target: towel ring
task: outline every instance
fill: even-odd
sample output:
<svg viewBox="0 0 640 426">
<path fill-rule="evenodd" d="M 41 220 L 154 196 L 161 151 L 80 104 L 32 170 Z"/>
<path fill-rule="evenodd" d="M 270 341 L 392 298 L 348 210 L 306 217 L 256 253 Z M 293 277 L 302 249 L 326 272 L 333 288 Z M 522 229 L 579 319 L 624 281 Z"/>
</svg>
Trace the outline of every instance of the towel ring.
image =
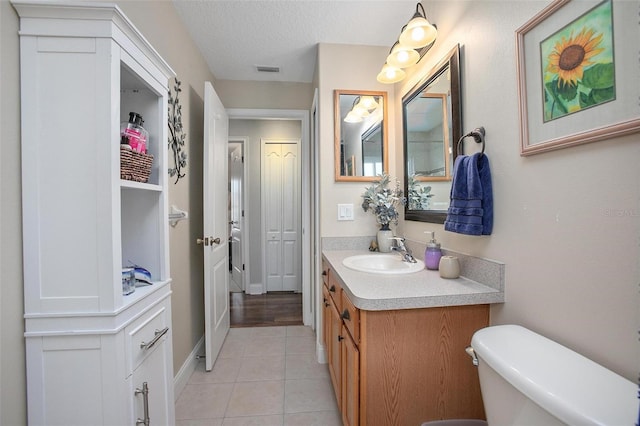
<svg viewBox="0 0 640 426">
<path fill-rule="evenodd" d="M 485 146 L 485 131 L 484 127 L 478 127 L 472 131 L 462 136 L 459 140 L 457 144 L 457 155 L 462 155 L 461 149 L 462 145 L 462 141 L 467 137 L 473 137 L 476 143 L 482 143 L 481 154 L 482 155 L 484 154 Z"/>
</svg>

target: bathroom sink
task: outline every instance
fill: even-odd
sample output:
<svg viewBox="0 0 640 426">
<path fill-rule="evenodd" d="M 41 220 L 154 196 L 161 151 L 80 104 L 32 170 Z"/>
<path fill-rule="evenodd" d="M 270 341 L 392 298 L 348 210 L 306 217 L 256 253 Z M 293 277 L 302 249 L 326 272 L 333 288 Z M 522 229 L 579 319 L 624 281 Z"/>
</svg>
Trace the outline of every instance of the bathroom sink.
<svg viewBox="0 0 640 426">
<path fill-rule="evenodd" d="M 371 253 L 373 254 L 356 255 L 345 258 L 342 262 L 344 266 L 357 271 L 380 274 L 407 274 L 421 271 L 424 267 L 424 263 L 418 259 L 415 263 L 404 262 L 398 254 L 381 254 Z"/>
</svg>

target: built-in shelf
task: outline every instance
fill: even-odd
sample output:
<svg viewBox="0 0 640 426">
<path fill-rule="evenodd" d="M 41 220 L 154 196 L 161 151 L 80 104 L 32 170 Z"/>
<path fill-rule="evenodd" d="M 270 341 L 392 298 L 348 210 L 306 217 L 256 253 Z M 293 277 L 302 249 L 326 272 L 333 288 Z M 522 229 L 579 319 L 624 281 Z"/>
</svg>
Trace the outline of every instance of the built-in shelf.
<svg viewBox="0 0 640 426">
<path fill-rule="evenodd" d="M 162 186 L 154 184 L 147 183 L 143 183 L 121 179 L 120 184 L 121 188 L 137 189 L 141 189 L 151 191 L 155 191 L 160 192 L 163 190 Z"/>
</svg>

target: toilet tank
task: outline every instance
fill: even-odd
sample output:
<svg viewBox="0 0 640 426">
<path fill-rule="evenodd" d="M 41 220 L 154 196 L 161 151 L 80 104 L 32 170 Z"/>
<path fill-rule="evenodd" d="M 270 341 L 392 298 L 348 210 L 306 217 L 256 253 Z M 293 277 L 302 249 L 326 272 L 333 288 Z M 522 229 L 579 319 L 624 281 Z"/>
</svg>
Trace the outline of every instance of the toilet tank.
<svg viewBox="0 0 640 426">
<path fill-rule="evenodd" d="M 484 328 L 474 334 L 471 345 L 477 357 L 482 395 L 489 426 L 512 425 L 607 425 L 616 426 L 637 424 L 639 411 L 638 386 L 630 381 L 577 353 L 553 341 L 520 326 L 514 325 L 502 325 Z"/>
</svg>

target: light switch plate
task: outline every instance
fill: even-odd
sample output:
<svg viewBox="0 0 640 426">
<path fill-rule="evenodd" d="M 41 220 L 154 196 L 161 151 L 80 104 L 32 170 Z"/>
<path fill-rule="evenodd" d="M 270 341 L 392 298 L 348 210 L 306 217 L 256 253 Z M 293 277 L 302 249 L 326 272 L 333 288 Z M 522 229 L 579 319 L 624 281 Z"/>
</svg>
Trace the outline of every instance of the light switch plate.
<svg viewBox="0 0 640 426">
<path fill-rule="evenodd" d="M 353 204 L 338 204 L 338 221 L 350 221 L 354 220 Z"/>
</svg>

